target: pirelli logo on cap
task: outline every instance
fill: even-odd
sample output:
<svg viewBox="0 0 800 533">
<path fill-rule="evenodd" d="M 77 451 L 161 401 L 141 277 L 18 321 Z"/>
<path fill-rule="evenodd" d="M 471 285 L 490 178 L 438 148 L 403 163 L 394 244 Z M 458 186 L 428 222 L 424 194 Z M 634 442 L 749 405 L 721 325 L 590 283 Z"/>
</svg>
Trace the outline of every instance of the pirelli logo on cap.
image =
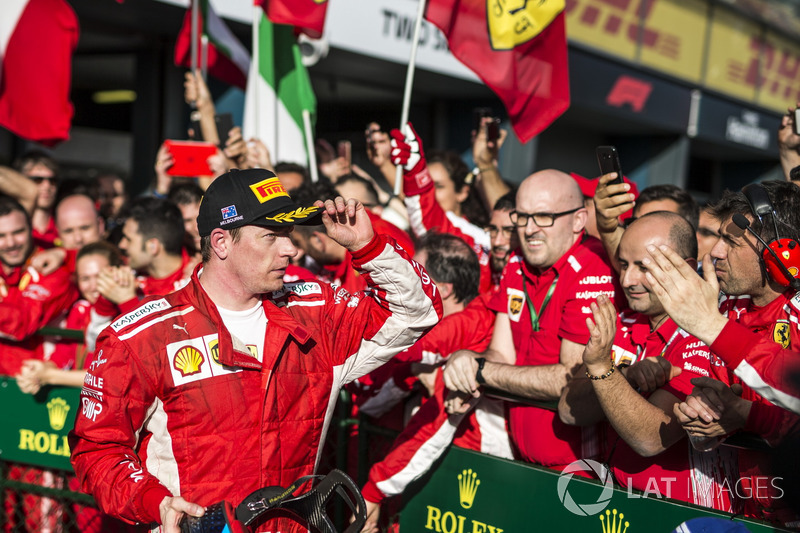
<svg viewBox="0 0 800 533">
<path fill-rule="evenodd" d="M 282 196 L 290 197 L 284 188 L 277 177 L 272 177 L 251 185 L 249 186 L 260 203 L 264 203 L 274 198 Z"/>
</svg>

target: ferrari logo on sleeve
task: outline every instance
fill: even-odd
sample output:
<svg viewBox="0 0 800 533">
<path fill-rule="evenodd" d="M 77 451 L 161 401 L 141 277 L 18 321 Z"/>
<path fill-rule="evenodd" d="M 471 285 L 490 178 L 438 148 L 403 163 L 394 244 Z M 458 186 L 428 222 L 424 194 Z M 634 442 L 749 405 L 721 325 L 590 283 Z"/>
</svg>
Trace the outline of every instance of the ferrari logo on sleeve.
<svg viewBox="0 0 800 533">
<path fill-rule="evenodd" d="M 773 341 L 780 345 L 785 349 L 789 348 L 791 339 L 790 338 L 790 326 L 789 321 L 785 320 L 778 320 L 775 325 L 773 331 Z"/>
<path fill-rule="evenodd" d="M 489 39 L 493 50 L 509 50 L 534 38 L 549 25 L 558 14 L 562 12 L 565 6 L 564 0 L 487 0 L 487 12 Z"/>
<path fill-rule="evenodd" d="M 282 185 L 278 178 L 274 177 L 272 178 L 268 178 L 252 185 L 249 186 L 260 203 L 264 203 L 274 198 L 282 196 L 290 197 Z"/>
<path fill-rule="evenodd" d="M 508 302 L 508 316 L 511 321 L 518 322 L 520 318 L 525 300 L 525 296 L 524 292 L 511 288 L 507 288 Z"/>
</svg>

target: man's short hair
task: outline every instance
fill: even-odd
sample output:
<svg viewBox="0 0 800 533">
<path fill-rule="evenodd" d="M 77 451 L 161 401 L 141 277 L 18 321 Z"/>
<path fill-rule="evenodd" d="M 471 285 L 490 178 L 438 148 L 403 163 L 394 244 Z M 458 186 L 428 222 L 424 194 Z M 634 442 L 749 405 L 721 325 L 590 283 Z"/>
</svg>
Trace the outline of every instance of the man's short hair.
<svg viewBox="0 0 800 533">
<path fill-rule="evenodd" d="M 211 241 L 211 235 L 201 236 L 200 241 L 200 251 L 203 264 L 206 263 L 211 259 L 212 254 Z M 228 230 L 234 244 L 240 240 L 241 236 L 242 227 L 238 227 Z"/>
<path fill-rule="evenodd" d="M 195 183 L 188 182 L 190 183 L 182 183 L 174 185 L 170 188 L 167 199 L 177 205 L 189 205 L 199 203 L 203 196 L 204 192 L 202 188 Z"/>
<path fill-rule="evenodd" d="M 691 195 L 686 191 L 674 185 L 668 184 L 662 184 L 660 185 L 653 185 L 642 190 L 636 201 L 637 206 L 641 206 L 648 202 L 662 200 L 673 200 L 678 206 L 678 214 L 688 221 L 695 230 L 699 223 L 699 208 L 697 203 Z"/>
<path fill-rule="evenodd" d="M 679 214 L 667 211 L 655 211 L 644 215 L 636 219 L 632 224 L 639 220 L 651 218 L 658 218 L 662 220 L 664 224 L 672 225 L 668 236 L 668 243 L 670 247 L 684 259 L 693 259 L 697 257 L 698 247 L 696 231 L 689 223 L 686 219 Z"/>
<path fill-rule="evenodd" d="M 507 193 L 499 198 L 495 203 L 493 207 L 493 211 L 510 211 L 516 209 L 516 189 L 513 189 Z"/>
<path fill-rule="evenodd" d="M 137 222 L 139 232 L 142 236 L 144 241 L 155 238 L 160 242 L 167 253 L 173 255 L 181 255 L 184 233 L 184 224 L 182 215 L 178 207 L 173 203 L 167 200 L 153 197 L 142 197 L 134 200 L 124 209 L 124 219 L 130 218 Z"/>
<path fill-rule="evenodd" d="M 32 150 L 27 152 L 26 152 L 13 161 L 12 167 L 17 171 L 22 173 L 24 168 L 27 166 L 34 166 L 39 164 L 51 170 L 57 178 L 59 171 L 59 167 L 55 160 L 45 152 L 41 150 Z"/>
<path fill-rule="evenodd" d="M 427 255 L 425 267 L 430 276 L 435 282 L 444 283 L 452 283 L 455 297 L 457 302 L 467 304 L 478 295 L 480 279 L 480 266 L 477 256 L 470 246 L 460 238 L 451 234 L 429 232 L 418 241 L 416 248 L 417 253 L 424 251 Z"/>
<path fill-rule="evenodd" d="M 765 181 L 760 184 L 766 191 L 777 215 L 777 226 L 781 238 L 791 238 L 800 242 L 800 189 L 794 183 L 783 181 Z M 720 200 L 711 206 L 711 211 L 714 217 L 721 221 L 725 221 L 735 214 L 749 215 L 752 219 L 751 226 L 753 230 L 768 242 L 776 237 L 772 214 L 764 215 L 763 225 L 754 214 L 745 196 L 741 191 L 735 192 L 726 190 Z"/>
<path fill-rule="evenodd" d="M 0 217 L 8 215 L 14 212 L 19 212 L 23 213 L 26 219 L 29 229 L 32 228 L 30 217 L 29 213 L 24 208 L 16 199 L 8 195 L 0 194 Z"/>
</svg>

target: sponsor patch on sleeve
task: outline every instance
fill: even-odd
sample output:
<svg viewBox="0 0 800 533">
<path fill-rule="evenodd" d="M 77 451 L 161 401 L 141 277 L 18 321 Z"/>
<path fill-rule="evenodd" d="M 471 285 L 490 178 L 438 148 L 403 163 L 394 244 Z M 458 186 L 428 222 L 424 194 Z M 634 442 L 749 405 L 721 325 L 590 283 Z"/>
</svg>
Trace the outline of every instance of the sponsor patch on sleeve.
<svg viewBox="0 0 800 533">
<path fill-rule="evenodd" d="M 317 294 L 322 294 L 321 287 L 319 283 L 311 282 L 297 282 L 295 283 L 289 283 L 285 284 L 285 289 L 290 292 L 294 293 L 301 296 L 305 296 Z"/>
<path fill-rule="evenodd" d="M 137 322 L 146 316 L 171 307 L 171 306 L 163 297 L 162 299 L 151 301 L 145 304 L 125 315 L 121 317 L 111 324 L 112 329 L 117 332 L 126 327 Z"/>
<path fill-rule="evenodd" d="M 218 336 L 215 334 L 171 343 L 166 346 L 166 354 L 174 385 L 177 386 L 217 376 L 240 372 L 241 368 L 227 367 L 219 363 L 219 347 Z"/>
</svg>

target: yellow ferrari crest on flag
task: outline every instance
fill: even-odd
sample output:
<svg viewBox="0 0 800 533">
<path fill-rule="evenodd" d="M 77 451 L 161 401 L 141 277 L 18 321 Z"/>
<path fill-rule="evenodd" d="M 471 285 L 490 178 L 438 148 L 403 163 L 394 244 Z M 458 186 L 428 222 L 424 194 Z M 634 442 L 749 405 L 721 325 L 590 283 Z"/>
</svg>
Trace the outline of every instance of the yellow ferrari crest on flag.
<svg viewBox="0 0 800 533">
<path fill-rule="evenodd" d="M 556 18 L 563 10 L 565 6 L 565 0 L 487 0 L 487 17 L 490 43 L 494 50 L 509 50 L 534 38 Z"/>
</svg>

